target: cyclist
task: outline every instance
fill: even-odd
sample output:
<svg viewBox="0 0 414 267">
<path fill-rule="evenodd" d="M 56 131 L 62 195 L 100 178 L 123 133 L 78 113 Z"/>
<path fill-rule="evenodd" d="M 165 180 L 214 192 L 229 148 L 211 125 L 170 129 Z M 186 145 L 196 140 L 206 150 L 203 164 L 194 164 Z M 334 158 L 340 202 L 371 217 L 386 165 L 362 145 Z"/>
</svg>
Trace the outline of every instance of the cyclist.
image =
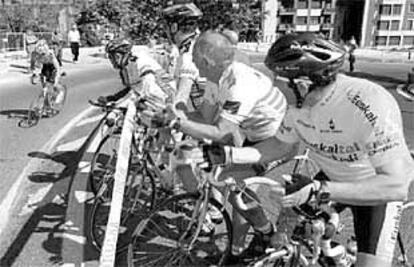
<svg viewBox="0 0 414 267">
<path fill-rule="evenodd" d="M 135 56 L 132 52 L 132 45 L 127 39 L 114 39 L 106 45 L 105 51 L 112 66 L 119 71 L 119 75 L 124 88 L 112 95 L 99 97 L 97 102 L 105 103 L 109 101 L 116 101 L 129 93 L 131 89 L 142 95 L 151 95 L 158 99 L 159 98 L 161 102 L 166 100 L 170 94 L 171 96 L 174 90 L 167 86 L 163 86 L 164 91 L 159 85 L 157 73 L 162 73 L 163 71 L 160 65 L 144 50 L 140 51 Z M 139 86 L 137 85 L 141 82 L 143 83 Z"/>
<path fill-rule="evenodd" d="M 37 65 L 41 66 L 40 76 L 43 88 L 46 89 L 45 83 L 48 82 L 53 83 L 55 90 L 59 91 L 55 101 L 58 105 L 64 98 L 64 91 L 60 82 L 60 77 L 62 76 L 62 72 L 57 59 L 55 55 L 48 45 L 45 39 L 40 39 L 36 44 L 30 60 L 30 66 L 31 80 L 33 84 L 37 74 L 33 73 Z"/>
<path fill-rule="evenodd" d="M 273 87 L 271 80 L 263 74 L 248 66 L 235 60 L 235 48 L 228 36 L 212 31 L 207 31 L 198 38 L 193 49 L 193 59 L 201 74 L 214 83 L 218 84 L 218 95 L 214 100 L 215 106 L 211 113 L 216 116 L 212 123 L 206 123 L 206 120 L 200 119 L 200 114 L 196 112 L 187 114 L 170 106 L 168 112 L 170 125 L 191 136 L 198 139 L 208 139 L 226 144 L 245 145 L 251 145 L 262 141 L 273 136 L 276 132 L 286 111 L 286 100 L 284 96 L 277 88 Z M 233 239 L 233 254 L 240 254 L 244 249 L 244 240 L 250 224 L 257 232 L 257 237 L 250 248 L 244 253 L 248 254 L 255 253 L 255 244 L 265 238 L 268 242 L 273 232 L 273 227 L 266 217 L 262 209 L 257 205 L 246 212 L 240 211 L 241 215 L 247 219 L 248 223 L 241 219 L 237 214 L 234 218 Z M 240 123 L 247 118 L 255 118 L 261 122 L 253 128 L 249 127 L 241 127 Z M 253 175 L 264 170 L 260 168 L 255 170 L 245 168 L 246 173 Z M 235 263 L 240 257 L 231 257 L 227 263 Z M 258 118 L 255 114 L 260 114 Z M 238 169 L 239 174 L 242 169 Z"/>
<path fill-rule="evenodd" d="M 312 151 L 310 155 L 316 162 L 329 181 L 318 181 L 299 175 L 293 175 L 293 183 L 286 186 L 286 194 L 281 203 L 286 207 L 299 205 L 315 198 L 322 202 L 331 200 L 348 205 L 352 210 L 358 250 L 356 266 L 391 266 L 396 238 L 398 232 L 402 201 L 406 199 L 410 180 L 414 173 L 413 163 L 404 138 L 401 114 L 397 101 L 382 87 L 364 79 L 348 77 L 337 72 L 344 62 L 345 51 L 332 41 L 326 40 L 309 33 L 288 34 L 279 38 L 268 51 L 265 61 L 266 66 L 276 75 L 291 79 L 290 85 L 294 90 L 302 105 L 290 107 L 275 137 L 250 148 L 214 147 L 214 154 L 207 148 L 205 155 L 210 162 L 241 164 L 256 162 L 264 162 L 282 157 L 291 150 L 294 144 L 301 142 Z M 300 84 L 301 88 L 301 92 L 296 88 Z"/>
</svg>

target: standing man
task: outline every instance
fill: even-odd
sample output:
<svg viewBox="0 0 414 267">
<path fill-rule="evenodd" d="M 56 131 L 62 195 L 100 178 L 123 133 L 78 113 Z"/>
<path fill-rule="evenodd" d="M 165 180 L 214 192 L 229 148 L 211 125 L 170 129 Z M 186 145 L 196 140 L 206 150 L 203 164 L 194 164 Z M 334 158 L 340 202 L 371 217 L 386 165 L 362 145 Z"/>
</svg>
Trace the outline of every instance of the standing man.
<svg viewBox="0 0 414 267">
<path fill-rule="evenodd" d="M 25 37 L 26 51 L 28 55 L 29 61 L 30 62 L 32 55 L 33 52 L 35 48 L 36 44 L 38 40 L 38 39 L 31 29 L 27 29 L 26 32 Z"/>
<path fill-rule="evenodd" d="M 79 55 L 80 39 L 80 34 L 78 30 L 76 25 L 74 24 L 68 34 L 68 40 L 73 56 L 73 63 L 77 63 Z"/>
</svg>

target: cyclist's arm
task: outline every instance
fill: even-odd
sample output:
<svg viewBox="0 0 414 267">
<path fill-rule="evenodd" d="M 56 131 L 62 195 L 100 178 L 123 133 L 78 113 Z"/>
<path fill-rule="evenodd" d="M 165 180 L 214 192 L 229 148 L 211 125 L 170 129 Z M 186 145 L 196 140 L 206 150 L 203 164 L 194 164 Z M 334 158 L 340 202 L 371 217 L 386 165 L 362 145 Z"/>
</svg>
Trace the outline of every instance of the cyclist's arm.
<svg viewBox="0 0 414 267">
<path fill-rule="evenodd" d="M 406 199 L 408 190 L 409 183 L 413 175 L 408 172 L 410 168 L 410 158 L 405 156 L 396 158 L 389 162 L 375 168 L 376 174 L 370 178 L 351 182 L 328 182 L 327 187 L 330 192 L 332 200 L 346 204 L 366 206 L 381 204 L 392 201 L 402 201 Z"/>
<path fill-rule="evenodd" d="M 56 70 L 56 75 L 54 84 L 57 85 L 59 84 L 61 75 L 61 69 L 58 62 L 56 55 L 53 53 L 52 61 L 53 65 Z"/>
<path fill-rule="evenodd" d="M 182 105 L 186 106 L 190 95 L 191 89 L 194 83 L 194 81 L 192 78 L 188 77 L 180 77 L 177 84 L 177 91 L 175 97 L 175 101 L 174 101 L 177 107 L 178 106 Z"/>
</svg>

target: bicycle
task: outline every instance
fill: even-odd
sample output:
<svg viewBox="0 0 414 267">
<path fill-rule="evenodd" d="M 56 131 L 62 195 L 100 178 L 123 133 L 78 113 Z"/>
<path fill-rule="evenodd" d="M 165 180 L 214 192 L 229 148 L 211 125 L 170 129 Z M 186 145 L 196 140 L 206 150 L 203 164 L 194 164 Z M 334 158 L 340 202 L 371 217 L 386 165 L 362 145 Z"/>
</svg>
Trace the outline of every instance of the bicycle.
<svg viewBox="0 0 414 267">
<path fill-rule="evenodd" d="M 272 190 L 280 191 L 280 184 L 270 179 L 264 178 L 246 178 L 243 183 L 237 184 L 234 179 L 230 177 L 220 182 L 216 181 L 221 172 L 221 168 L 217 168 L 211 173 L 207 172 L 198 166 L 194 171 L 199 183 L 197 192 L 175 195 L 167 199 L 151 212 L 149 216 L 138 224 L 133 234 L 133 239 L 129 246 L 127 259 L 129 267 L 136 266 L 219 266 L 223 265 L 230 251 L 232 240 L 232 223 L 226 210 L 227 200 L 231 191 L 243 192 L 247 186 L 252 187 L 262 196 L 269 196 L 273 199 Z M 203 233 L 202 228 L 204 224 L 209 223 L 207 212 L 212 205 L 221 213 L 223 220 L 214 224 L 214 230 L 207 234 Z M 224 188 L 224 204 L 219 203 L 216 199 L 210 197 L 213 187 Z M 303 163 L 306 159 L 306 155 L 294 158 L 296 168 L 304 168 Z M 286 164 L 289 160 L 280 160 L 278 166 Z M 273 213 L 272 209 L 268 209 L 269 213 Z M 273 162 L 273 168 L 278 164 Z M 241 200 L 239 204 L 243 208 Z"/>
<path fill-rule="evenodd" d="M 122 253 L 126 248 L 133 228 L 128 225 L 133 225 L 143 217 L 147 212 L 153 208 L 157 199 L 171 194 L 160 185 L 161 172 L 156 163 L 154 156 L 158 154 L 160 148 L 156 148 L 157 137 L 157 133 L 155 129 L 149 129 L 139 122 L 138 116 L 132 140 L 129 166 L 121 218 L 122 218 L 119 240 L 117 247 L 117 253 Z M 108 130 L 99 144 L 92 158 L 89 176 L 89 183 L 91 190 L 95 195 L 90 217 L 90 237 L 95 248 L 100 252 L 105 233 L 105 229 L 108 219 L 116 163 L 119 146 L 120 133 L 122 128 L 124 116 L 126 109 L 111 103 L 104 105 L 90 101 L 90 104 L 100 107 L 107 113 L 104 117 L 102 123 Z"/>
<path fill-rule="evenodd" d="M 37 124 L 41 118 L 46 117 L 51 117 L 57 115 L 62 109 L 66 100 L 67 88 L 65 84 L 60 84 L 60 91 L 56 89 L 52 81 L 48 80 L 47 78 L 42 75 L 39 76 L 42 86 L 42 90 L 40 94 L 31 102 L 28 110 L 27 117 L 19 121 L 18 126 L 25 128 L 31 127 Z M 32 84 L 38 83 L 35 80 L 37 76 L 33 75 L 31 78 Z M 67 74 L 62 74 L 61 77 L 66 75 Z"/>
</svg>

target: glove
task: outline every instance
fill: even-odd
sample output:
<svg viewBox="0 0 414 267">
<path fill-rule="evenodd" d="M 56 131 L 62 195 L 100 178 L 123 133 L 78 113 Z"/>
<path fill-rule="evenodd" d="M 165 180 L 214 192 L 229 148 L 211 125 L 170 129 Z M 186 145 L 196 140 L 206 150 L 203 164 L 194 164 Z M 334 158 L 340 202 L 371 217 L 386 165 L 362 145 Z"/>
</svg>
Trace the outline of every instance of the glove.
<svg viewBox="0 0 414 267">
<path fill-rule="evenodd" d="M 231 148 L 214 142 L 210 145 L 204 145 L 202 146 L 203 156 L 207 166 L 203 168 L 208 171 L 212 171 L 211 170 L 214 165 L 228 165 L 231 161 Z"/>
<path fill-rule="evenodd" d="M 289 207 L 298 206 L 302 204 L 306 203 L 312 200 L 317 194 L 321 186 L 321 184 L 319 181 L 310 179 L 309 177 L 299 174 L 294 174 L 290 176 L 292 177 L 291 181 L 287 181 L 285 189 L 285 195 L 282 200 L 282 205 L 285 207 Z"/>
</svg>

